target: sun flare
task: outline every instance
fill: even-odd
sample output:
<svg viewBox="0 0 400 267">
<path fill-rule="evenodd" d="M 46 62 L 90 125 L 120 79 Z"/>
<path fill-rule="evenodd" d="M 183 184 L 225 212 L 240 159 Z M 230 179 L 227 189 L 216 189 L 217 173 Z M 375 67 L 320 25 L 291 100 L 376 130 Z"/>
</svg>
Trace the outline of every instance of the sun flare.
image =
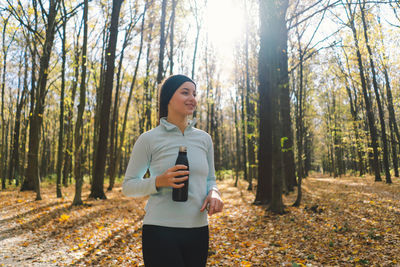
<svg viewBox="0 0 400 267">
<path fill-rule="evenodd" d="M 213 45 L 217 52 L 224 56 L 231 56 L 236 43 L 240 38 L 244 31 L 245 26 L 243 9 L 240 5 L 239 1 L 235 0 L 210 0 L 207 6 L 207 10 L 205 18 L 205 29 L 208 35 L 209 42 Z"/>
</svg>

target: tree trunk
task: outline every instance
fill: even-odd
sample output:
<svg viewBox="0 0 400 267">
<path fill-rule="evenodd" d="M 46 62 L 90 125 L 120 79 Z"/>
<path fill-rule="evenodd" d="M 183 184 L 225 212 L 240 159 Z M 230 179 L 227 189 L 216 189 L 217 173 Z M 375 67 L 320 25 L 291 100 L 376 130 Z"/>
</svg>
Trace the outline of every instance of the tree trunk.
<svg viewBox="0 0 400 267">
<path fill-rule="evenodd" d="M 63 23 L 62 27 L 63 31 L 62 40 L 62 57 L 61 80 L 61 91 L 59 125 L 58 153 L 57 156 L 57 175 L 56 190 L 57 198 L 62 198 L 61 186 L 62 164 L 64 160 L 63 157 L 64 153 L 63 137 L 64 139 L 64 106 L 65 84 L 65 77 L 66 55 L 66 25 L 67 21 L 64 0 L 62 0 L 63 14 Z"/>
<path fill-rule="evenodd" d="M 247 151 L 248 153 L 247 146 L 247 134 L 246 127 L 247 129 L 246 111 L 245 98 L 249 97 L 248 92 L 245 86 L 242 86 L 241 97 L 241 118 L 242 134 L 243 154 L 243 163 L 242 161 L 243 166 L 242 166 L 244 174 L 244 180 L 248 181 L 249 182 L 248 172 L 247 168 L 248 160 Z M 250 182 L 248 187 L 249 188 L 250 186 Z"/>
<path fill-rule="evenodd" d="M 20 136 L 21 114 L 26 100 L 25 96 L 28 90 L 27 80 L 28 74 L 28 63 L 27 52 L 25 48 L 24 55 L 24 78 L 23 89 L 21 95 L 17 101 L 17 106 L 15 122 L 13 144 L 11 152 L 11 158 L 9 162 L 9 171 L 8 178 L 10 182 L 14 179 L 16 180 L 16 185 L 18 185 L 18 178 L 20 174 L 19 171 L 19 142 Z"/>
<path fill-rule="evenodd" d="M 174 48 L 174 31 L 175 17 L 175 13 L 177 2 L 177 0 L 172 0 L 172 8 L 171 15 L 170 34 L 170 55 L 169 59 L 170 67 L 170 75 L 174 74 L 173 73 L 174 61 L 173 62 Z"/>
<path fill-rule="evenodd" d="M 395 173 L 395 177 L 399 177 L 398 164 L 398 157 L 396 151 L 396 144 L 394 136 L 395 135 L 397 139 L 397 143 L 398 143 L 400 147 L 400 136 L 399 131 L 395 117 L 395 114 L 393 104 L 393 99 L 390 86 L 390 82 L 387 69 L 384 66 L 384 71 L 386 86 L 386 90 L 388 106 L 389 116 L 389 124 L 391 128 L 391 135 L 393 135 L 392 140 L 392 144 L 393 164 Z"/>
<path fill-rule="evenodd" d="M 192 62 L 191 79 L 194 79 L 195 66 L 197 53 L 198 48 L 198 44 L 200 33 L 201 27 L 201 23 L 200 23 L 197 11 L 198 11 L 197 6 L 197 1 L 193 1 L 196 6 L 194 8 L 195 12 L 196 28 L 196 35 L 194 47 L 193 57 Z M 195 114 L 194 115 L 195 117 Z"/>
<path fill-rule="evenodd" d="M 276 0 L 272 1 L 265 1 L 259 0 L 260 14 L 260 40 L 259 63 L 259 90 L 260 102 L 259 106 L 260 114 L 260 118 L 259 125 L 260 133 L 258 186 L 256 198 L 256 203 L 262 203 L 269 202 L 269 209 L 274 212 L 280 214 L 284 212 L 284 208 L 282 200 L 282 164 L 281 143 L 282 129 L 280 123 L 280 111 L 279 102 L 281 91 L 280 77 L 282 77 L 280 67 L 282 58 L 280 53 L 288 53 L 283 49 L 279 34 L 286 34 L 285 28 L 286 26 L 285 16 L 288 3 L 286 0 L 280 1 Z"/>
<path fill-rule="evenodd" d="M 36 49 L 31 49 L 32 55 L 31 77 L 30 103 L 29 114 L 29 118 L 27 122 L 29 125 L 31 124 L 32 116 L 35 103 L 35 97 L 37 89 L 35 85 L 36 81 L 36 55 L 35 53 Z M 34 190 L 34 182 L 32 176 L 27 176 L 25 173 L 25 178 L 23 179 L 20 191 L 30 191 Z M 27 135 L 31 136 L 32 127 L 29 127 L 29 131 Z M 31 141 L 29 141 L 28 144 L 28 150 L 31 150 Z M 23 162 L 22 166 L 25 166 L 25 157 L 23 157 Z M 25 129 L 26 133 L 27 131 L 28 125 Z M 35 46 L 36 41 L 35 43 L 33 40 L 33 45 Z M 24 145 L 25 149 L 26 149 L 26 144 Z M 28 157 L 29 159 L 29 155 L 28 153 Z"/>
<path fill-rule="evenodd" d="M 400 149 L 400 135 L 398 127 L 395 116 L 391 86 L 391 84 L 388 72 L 388 64 L 387 66 L 388 59 L 385 53 L 385 49 L 381 49 L 382 53 L 382 57 L 383 59 L 381 63 L 385 79 L 387 105 L 389 116 L 389 124 L 391 128 L 391 135 L 395 135 L 397 140 L 397 144 L 399 145 L 399 151 Z M 392 136 L 392 148 L 393 160 L 392 158 L 395 173 L 395 177 L 399 177 L 398 164 L 398 157 L 396 151 L 396 142 L 394 136 Z M 381 30 L 380 35 L 381 33 L 382 46 L 384 47 L 383 35 L 381 25 L 380 18 L 378 15 L 378 23 Z"/>
<path fill-rule="evenodd" d="M 219 108 L 221 103 L 221 89 L 219 85 L 215 86 L 215 91 L 214 102 L 212 106 L 212 113 L 211 111 L 212 119 L 212 125 L 213 123 L 212 132 L 212 136 L 214 144 L 214 153 L 215 167 L 217 171 L 221 170 L 222 166 L 221 153 L 221 140 L 220 136 L 221 132 L 219 116 L 221 112 Z"/>
<path fill-rule="evenodd" d="M 83 123 L 83 115 L 85 107 L 86 99 L 86 76 L 87 48 L 88 26 L 88 0 L 84 0 L 84 8 L 83 15 L 84 31 L 82 49 L 81 77 L 80 92 L 80 96 L 78 108 L 77 120 L 75 126 L 75 131 L 74 142 L 75 146 L 74 150 L 75 156 L 74 173 L 76 182 L 75 185 L 75 194 L 74 199 L 72 205 L 82 205 L 83 203 L 81 196 L 83 183 L 83 153 L 82 149 Z"/>
<path fill-rule="evenodd" d="M 238 113 L 238 109 L 237 105 L 239 101 L 238 100 L 238 94 L 236 94 L 236 101 L 232 102 L 234 103 L 234 112 L 235 120 L 236 146 L 236 165 L 235 170 L 236 176 L 234 185 L 236 188 L 238 184 L 240 165 L 240 154 L 241 156 L 240 149 L 240 141 L 239 130 Z"/>
<path fill-rule="evenodd" d="M 8 146 L 7 145 L 5 141 L 5 134 L 6 126 L 4 114 L 4 105 L 5 101 L 4 97 L 5 93 L 5 83 L 7 68 L 6 70 L 7 64 L 7 56 L 8 48 L 6 48 L 5 39 L 6 35 L 6 31 L 9 18 L 9 17 L 4 20 L 2 35 L 2 41 L 3 63 L 2 75 L 1 88 L 1 139 L 0 154 L 1 152 L 0 159 L 0 174 L 2 182 L 2 189 L 6 189 L 6 177 L 5 173 L 6 159 L 6 153 L 4 153 L 4 148 Z"/>
<path fill-rule="evenodd" d="M 118 133 L 118 125 L 119 103 L 119 93 L 121 85 L 121 79 L 122 65 L 124 57 L 126 47 L 128 46 L 132 30 L 136 24 L 135 20 L 132 20 L 126 29 L 119 62 L 116 83 L 116 92 L 115 92 L 113 109 L 111 122 L 110 137 L 109 163 L 108 173 L 109 177 L 109 185 L 106 191 L 110 191 L 113 189 L 115 181 L 117 168 L 118 167 L 117 163 Z"/>
<path fill-rule="evenodd" d="M 48 70 L 52 47 L 53 46 L 56 23 L 56 17 L 60 0 L 50 0 L 50 6 L 48 14 L 48 19 L 46 27 L 46 35 L 43 48 L 43 53 L 40 59 L 39 74 L 35 105 L 30 121 L 29 153 L 28 154 L 28 166 L 26 172 L 26 180 L 33 181 L 36 193 L 36 200 L 41 200 L 40 187 L 40 182 L 38 160 L 39 145 L 44 111 L 45 99 L 47 91 L 46 84 L 47 84 Z"/>
<path fill-rule="evenodd" d="M 293 145 L 293 141 L 292 122 L 290 114 L 290 97 L 289 86 L 288 63 L 288 57 L 287 53 L 281 53 L 280 63 L 281 63 L 280 69 L 282 70 L 280 79 L 281 89 L 282 90 L 280 102 L 281 104 L 281 116 L 283 131 L 283 141 L 281 145 L 282 152 L 283 156 L 283 166 L 286 184 L 287 186 L 287 191 L 293 191 L 293 187 L 297 185 L 296 174 L 296 169 L 294 157 Z M 286 26 L 281 29 L 285 31 L 280 34 L 280 40 L 281 46 L 283 51 L 288 51 L 287 38 L 287 30 Z M 301 190 L 301 186 L 302 185 L 298 185 L 300 187 L 299 190 Z"/>
<path fill-rule="evenodd" d="M 285 75 L 284 70 L 280 69 L 282 58 L 282 53 L 288 53 L 283 48 L 281 38 L 287 38 L 286 21 L 286 12 L 288 5 L 288 0 L 277 0 L 270 4 L 270 16 L 267 15 L 270 20 L 269 21 L 267 31 L 270 32 L 270 40 L 263 44 L 270 44 L 269 48 L 263 47 L 262 49 L 263 43 L 261 43 L 260 51 L 265 48 L 267 63 L 267 68 L 260 73 L 266 74 L 268 79 L 270 79 L 270 84 L 266 87 L 270 90 L 272 102 L 271 105 L 272 137 L 272 151 L 273 155 L 272 162 L 273 169 L 272 174 L 272 195 L 269 210 L 280 215 L 284 213 L 284 207 L 282 197 L 282 182 L 284 178 L 283 171 L 283 157 L 281 149 L 281 140 L 283 133 L 283 129 L 281 121 L 282 116 L 281 109 L 281 105 L 280 101 L 282 92 L 282 87 L 285 86 L 281 78 Z M 269 4 L 263 6 L 264 9 Z"/>
<path fill-rule="evenodd" d="M 296 136 L 297 140 L 297 161 L 298 173 L 298 177 L 304 177 L 303 151 L 303 116 L 303 64 L 302 51 L 300 47 L 299 55 L 300 53 L 299 68 L 299 87 L 298 92 L 297 103 L 296 101 L 297 107 L 296 126 L 297 132 Z"/>
<path fill-rule="evenodd" d="M 151 45 L 153 38 L 152 33 L 153 35 L 153 27 L 154 25 L 152 21 L 149 22 L 148 31 L 147 49 L 146 54 L 146 74 L 144 82 L 143 97 L 143 102 L 142 100 L 143 106 L 142 104 L 143 110 L 142 115 L 139 121 L 139 129 L 140 133 L 143 133 L 144 131 L 149 129 L 152 123 L 151 122 L 151 99 L 150 76 L 150 69 L 152 61 L 151 56 Z"/>
<path fill-rule="evenodd" d="M 164 66 L 164 53 L 166 41 L 165 33 L 165 29 L 166 13 L 167 0 L 162 0 L 161 20 L 160 25 L 160 33 L 159 52 L 158 70 L 157 77 L 157 84 L 161 84 L 162 80 L 163 80 Z"/>
<path fill-rule="evenodd" d="M 65 134 L 67 138 L 66 144 L 67 146 L 65 150 L 63 174 L 63 185 L 68 187 L 68 181 L 70 177 L 72 166 L 72 156 L 74 149 L 73 121 L 73 115 L 74 111 L 75 99 L 77 88 L 79 77 L 79 53 L 80 55 L 79 48 L 79 35 L 78 33 L 76 45 L 75 43 L 74 62 L 75 67 L 74 70 L 74 78 L 72 82 L 71 95 L 71 102 L 68 107 L 67 117 L 67 121 L 65 127 Z"/>
<path fill-rule="evenodd" d="M 123 124 L 121 133 L 120 134 L 120 139 L 119 146 L 117 150 L 116 162 L 116 166 L 115 170 L 117 171 L 119 168 L 121 159 L 122 149 L 124 146 L 124 142 L 127 122 L 129 109 L 133 91 L 135 84 L 140 61 L 143 47 L 144 39 L 144 34 L 145 16 L 147 11 L 148 5 L 148 0 L 146 0 L 143 15 L 141 27 L 141 34 L 140 45 L 136 64 L 134 74 L 132 79 L 128 97 L 125 109 Z"/>
<path fill-rule="evenodd" d="M 362 59 L 358 41 L 357 37 L 357 33 L 354 20 L 354 14 L 353 14 L 351 5 L 348 1 L 347 4 L 349 15 L 350 25 L 353 35 L 357 57 L 358 64 L 359 68 L 360 79 L 361 81 L 364 100 L 365 105 L 367 114 L 368 122 L 369 129 L 371 137 L 371 143 L 373 150 L 373 167 L 375 175 L 375 181 L 382 181 L 380 174 L 379 161 L 379 157 L 377 137 L 377 131 L 375 127 L 375 121 L 374 116 L 371 105 L 371 101 L 368 95 L 367 89 L 366 78 L 364 72 Z"/>
<path fill-rule="evenodd" d="M 397 155 L 396 142 L 393 123 L 390 120 L 389 122 L 390 133 L 392 152 L 392 158 L 393 168 L 395 173 L 395 177 L 399 177 L 398 164 L 398 159 Z"/>
<path fill-rule="evenodd" d="M 93 164 L 93 166 L 89 168 L 90 176 L 91 176 L 90 183 L 93 184 L 93 179 L 92 179 L 94 171 L 93 171 L 96 167 L 96 162 L 97 148 L 99 140 L 100 122 L 101 109 L 103 101 L 105 78 L 106 66 L 105 59 L 106 61 L 107 45 L 108 41 L 110 37 L 110 33 L 108 29 L 109 24 L 108 19 L 105 22 L 103 30 L 103 41 L 101 56 L 99 84 L 96 91 L 96 102 L 94 122 L 93 137 L 93 151 L 91 160 Z"/>
<path fill-rule="evenodd" d="M 363 5 L 361 4 L 361 0 L 357 1 L 359 2 L 361 13 L 362 22 L 363 22 L 364 35 L 369 56 L 370 66 L 372 75 L 373 85 L 374 90 L 378 107 L 379 116 L 380 120 L 381 132 L 383 147 L 383 161 L 385 172 L 386 183 L 390 184 L 392 183 L 390 174 L 389 163 L 389 154 L 387 140 L 386 129 L 385 124 L 384 113 L 380 98 L 380 93 L 377 81 L 375 67 L 373 59 L 372 50 L 369 44 L 368 32 L 367 25 L 365 17 L 365 0 L 363 0 Z"/>
<path fill-rule="evenodd" d="M 242 113 L 244 145 L 245 153 L 245 162 L 244 166 L 245 170 L 245 178 L 248 182 L 248 186 L 247 190 L 251 191 L 253 188 L 252 180 L 254 173 L 255 158 L 254 153 L 254 145 L 252 136 L 254 132 L 253 125 L 253 104 L 250 105 L 250 99 L 252 96 L 252 90 L 250 84 L 249 54 L 249 33 L 250 31 L 248 23 L 248 17 L 246 3 L 245 4 L 245 20 L 246 24 L 245 43 L 245 66 L 246 74 L 245 72 L 246 90 L 246 97 L 245 104 L 243 100 L 244 94 L 244 89 L 242 96 Z"/>
<path fill-rule="evenodd" d="M 118 24 L 121 7 L 123 0 L 113 0 L 113 6 L 111 18 L 110 35 L 108 47 L 106 53 L 106 68 L 103 95 L 100 117 L 100 128 L 98 144 L 95 156 L 96 157 L 93 176 L 93 181 L 90 196 L 88 197 L 95 198 L 106 199 L 103 186 L 104 186 L 104 176 L 106 155 L 109 126 L 109 116 L 111 103 L 113 84 L 114 73 L 115 65 L 114 67 L 116 47 L 118 32 Z"/>
</svg>

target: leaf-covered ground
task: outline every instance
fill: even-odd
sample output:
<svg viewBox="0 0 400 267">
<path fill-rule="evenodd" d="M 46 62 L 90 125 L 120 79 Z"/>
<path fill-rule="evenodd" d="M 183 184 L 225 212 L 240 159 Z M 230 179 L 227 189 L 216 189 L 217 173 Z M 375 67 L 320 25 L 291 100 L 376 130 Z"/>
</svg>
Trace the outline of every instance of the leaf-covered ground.
<svg viewBox="0 0 400 267">
<path fill-rule="evenodd" d="M 225 204 L 224 212 L 210 217 L 210 244 L 208 266 L 297 266 L 301 265 L 314 266 L 400 266 L 400 183 L 398 178 L 394 178 L 394 184 L 377 183 L 370 177 L 364 178 L 344 177 L 335 179 L 317 176 L 307 178 L 303 183 L 303 201 L 299 209 L 288 206 L 294 201 L 295 194 L 288 196 L 285 200 L 287 214 L 277 215 L 265 211 L 264 207 L 251 205 L 254 199 L 254 192 L 246 191 L 246 182 L 241 182 L 238 188 L 233 187 L 233 180 L 220 181 L 219 185 Z M 143 266 L 141 251 L 141 226 L 146 198 L 136 199 L 127 198 L 122 195 L 120 185 L 107 194 L 108 200 L 87 200 L 88 188 L 84 190 L 85 207 L 69 207 L 73 197 L 74 186 L 64 189 L 64 199 L 56 199 L 54 186 L 42 188 L 43 201 L 34 201 L 35 196 L 34 192 L 20 192 L 14 188 L 0 192 L 0 266 L 64 266 L 68 265 L 81 266 Z"/>
</svg>

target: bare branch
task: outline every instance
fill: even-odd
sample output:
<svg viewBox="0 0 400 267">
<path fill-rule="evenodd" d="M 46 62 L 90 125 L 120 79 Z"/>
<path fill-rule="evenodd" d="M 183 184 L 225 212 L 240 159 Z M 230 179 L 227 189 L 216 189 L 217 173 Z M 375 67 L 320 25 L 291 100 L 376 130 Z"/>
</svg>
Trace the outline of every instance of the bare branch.
<svg viewBox="0 0 400 267">
<path fill-rule="evenodd" d="M 327 9 L 329 9 L 333 7 L 338 6 L 341 4 L 341 0 L 337 0 L 331 4 L 329 4 L 322 8 L 318 10 L 317 10 L 308 16 L 307 16 L 295 24 L 290 26 L 289 30 L 295 27 L 299 24 L 303 24 L 302 23 L 308 20 L 317 14 L 323 12 Z M 314 7 L 323 1 L 320 0 L 315 3 L 298 13 L 297 13 L 292 17 L 287 20 L 289 22 L 294 19 L 294 18 L 299 16 Z M 366 4 L 390 4 L 394 3 L 398 4 L 397 0 L 383 0 L 381 1 L 365 1 Z M 355 2 L 350 1 L 349 5 L 357 5 L 357 3 Z"/>
</svg>

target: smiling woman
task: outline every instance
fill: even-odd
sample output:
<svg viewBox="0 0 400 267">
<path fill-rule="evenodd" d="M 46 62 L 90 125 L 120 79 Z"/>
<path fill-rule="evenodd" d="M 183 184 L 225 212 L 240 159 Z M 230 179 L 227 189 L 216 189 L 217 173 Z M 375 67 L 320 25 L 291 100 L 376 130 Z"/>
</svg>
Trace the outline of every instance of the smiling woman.
<svg viewBox="0 0 400 267">
<path fill-rule="evenodd" d="M 139 136 L 135 143 L 125 176 L 122 192 L 127 196 L 137 197 L 150 195 L 146 207 L 146 214 L 143 221 L 142 242 L 143 257 L 146 266 L 204 267 L 207 261 L 208 251 L 208 216 L 222 211 L 223 205 L 216 183 L 214 164 L 214 153 L 212 141 L 209 134 L 194 127 L 196 120 L 189 121 L 188 116 L 193 114 L 196 104 L 196 84 L 193 80 L 186 76 L 178 74 L 171 76 L 165 80 L 161 86 L 159 99 L 160 123 L 157 127 Z M 185 185 L 188 191 L 188 197 L 183 201 L 175 199 L 173 192 L 177 189 L 181 188 Z M 186 164 L 177 164 L 177 156 L 185 150 L 187 157 Z M 142 179 L 149 169 L 150 178 Z"/>
</svg>

